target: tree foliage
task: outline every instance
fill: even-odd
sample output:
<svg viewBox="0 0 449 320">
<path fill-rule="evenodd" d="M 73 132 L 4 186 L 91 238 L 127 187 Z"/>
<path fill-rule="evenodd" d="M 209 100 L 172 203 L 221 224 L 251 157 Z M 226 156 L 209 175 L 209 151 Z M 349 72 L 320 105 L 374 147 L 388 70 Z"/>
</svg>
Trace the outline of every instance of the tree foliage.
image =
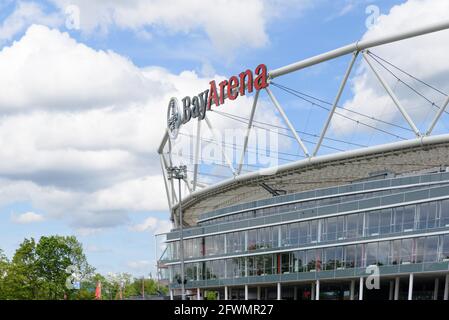
<svg viewBox="0 0 449 320">
<path fill-rule="evenodd" d="M 26 239 L 21 243 L 10 261 L 0 248 L 0 299 L 18 299 L 22 300 L 51 299 L 70 299 L 91 300 L 95 298 L 95 290 L 97 283 L 101 282 L 102 294 L 102 299 L 106 300 L 121 299 L 131 299 L 141 297 L 143 291 L 145 296 L 167 294 L 168 289 L 152 279 L 133 278 L 131 274 L 123 273 L 103 275 L 94 272 L 94 268 L 89 265 L 81 244 L 74 236 L 42 236 L 37 243 L 34 238 Z M 80 288 L 67 288 L 67 279 L 80 281 Z M 73 280 L 68 282 L 73 285 Z M 75 269 L 76 277 L 73 272 Z"/>
</svg>

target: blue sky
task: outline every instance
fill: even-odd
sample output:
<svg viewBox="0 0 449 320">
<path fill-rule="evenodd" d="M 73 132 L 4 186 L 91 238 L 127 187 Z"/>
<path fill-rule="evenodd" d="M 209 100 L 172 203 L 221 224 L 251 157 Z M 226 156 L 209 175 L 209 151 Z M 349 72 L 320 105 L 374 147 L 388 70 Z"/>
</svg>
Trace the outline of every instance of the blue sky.
<svg viewBox="0 0 449 320">
<path fill-rule="evenodd" d="M 449 7 L 438 1 L 291 0 L 218 1 L 216 8 L 197 1 L 161 1 L 97 2 L 78 0 L 17 1 L 7 0 L 0 3 L 0 85 L 8 89 L 0 94 L 0 167 L 0 247 L 11 257 L 20 242 L 25 238 L 54 234 L 67 235 L 75 234 L 83 244 L 90 262 L 101 272 L 129 272 L 137 276 L 154 272 L 155 246 L 154 234 L 169 229 L 168 213 L 156 150 L 163 133 L 166 105 L 171 95 L 181 96 L 203 90 L 211 78 L 230 76 L 263 63 L 272 69 L 330 50 L 368 36 L 395 32 L 399 26 L 406 28 L 446 18 Z M 278 79 L 274 82 L 332 101 L 350 57 L 345 57 Z M 319 133 L 326 114 L 273 87 L 295 126 L 311 133 Z M 431 73 L 424 67 L 423 52 L 410 52 L 406 63 L 395 46 L 377 51 L 405 67 L 417 67 L 415 71 L 428 81 L 438 80 L 438 72 Z M 351 81 L 364 83 L 345 91 L 341 104 L 350 109 L 365 102 L 366 85 L 371 82 L 359 59 Z M 333 124 L 330 135 L 366 145 L 397 140 L 346 127 L 346 122 Z M 386 95 L 378 87 L 363 112 L 403 125 L 397 113 L 386 112 L 383 104 Z M 376 30 L 367 30 L 366 21 L 370 14 L 365 11 L 369 5 L 377 6 L 381 16 Z M 429 108 L 410 109 L 415 119 L 424 126 L 432 114 Z M 66 8 L 78 10 L 79 25 L 66 24 L 73 16 Z M 299 147 L 288 143 L 282 146 L 286 152 L 299 153 Z M 268 99 L 263 96 L 265 117 L 270 118 Z M 241 102 L 247 114 L 250 99 Z M 449 88 L 449 81 L 442 81 L 440 88 Z M 410 94 L 399 90 L 407 102 Z M 278 114 L 273 113 L 273 122 L 280 121 Z M 449 69 L 448 62 L 443 62 L 439 67 Z M 435 131 L 442 132 L 448 129 L 441 125 Z M 409 139 L 413 134 L 403 132 Z"/>
</svg>

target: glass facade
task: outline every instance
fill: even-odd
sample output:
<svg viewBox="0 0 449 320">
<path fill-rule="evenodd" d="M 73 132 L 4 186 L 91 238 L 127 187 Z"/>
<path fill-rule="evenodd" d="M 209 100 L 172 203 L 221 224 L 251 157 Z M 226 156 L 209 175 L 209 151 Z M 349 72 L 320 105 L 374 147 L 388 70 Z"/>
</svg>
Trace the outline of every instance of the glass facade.
<svg viewBox="0 0 449 320">
<path fill-rule="evenodd" d="M 441 262 L 449 258 L 449 234 L 442 235 L 394 240 L 390 240 L 350 245 L 294 251 L 285 253 L 265 254 L 253 256 L 189 263 L 185 264 L 187 279 L 191 281 L 234 278 L 250 276 L 262 276 L 274 274 L 282 274 L 304 272 L 314 272 L 330 270 L 354 268 L 362 268 L 372 265 L 385 266 L 403 264 Z M 172 267 L 173 279 L 178 279 L 180 275 L 180 269 L 177 265 Z"/>
<path fill-rule="evenodd" d="M 401 206 L 387 209 L 373 210 L 365 212 L 284 224 L 280 225 L 194 238 L 184 240 L 185 255 L 186 259 L 228 254 L 246 253 L 261 250 L 311 245 L 326 242 L 334 242 L 361 239 L 368 237 L 404 234 L 415 231 L 429 231 L 449 226 L 449 200 L 441 200 L 413 205 Z M 175 241 L 168 244 L 168 260 L 174 260 L 179 259 L 179 241 Z"/>
<path fill-rule="evenodd" d="M 434 189 L 427 184 L 372 191 L 354 188 L 359 193 L 349 194 L 353 185 L 329 189 L 330 197 L 320 193 L 321 199 L 310 199 L 312 195 L 318 196 L 318 190 L 306 192 L 306 201 L 294 202 L 294 195 L 281 196 L 289 203 L 281 202 L 269 207 L 248 209 L 232 214 L 210 219 L 199 224 L 208 226 L 186 229 L 191 233 L 184 237 L 185 267 L 185 276 L 190 283 L 198 281 L 198 288 L 205 281 L 220 287 L 219 280 L 235 280 L 237 284 L 249 277 L 259 281 L 257 277 L 267 277 L 272 280 L 275 275 L 285 275 L 291 279 L 307 278 L 307 273 L 316 272 L 336 273 L 340 270 L 355 270 L 373 265 L 382 266 L 430 265 L 439 264 L 447 272 L 449 257 L 449 198 L 448 181 L 436 181 L 443 186 Z M 167 275 L 171 284 L 180 284 L 180 247 L 175 230 L 169 240 L 161 262 L 168 267 Z M 256 202 L 262 205 L 269 204 L 272 198 Z M 221 229 L 226 221 L 239 221 Z M 416 183 L 416 177 L 409 177 L 405 182 Z M 348 193 L 340 196 L 335 190 Z M 314 208 L 306 212 L 300 211 L 306 208 Z M 362 199 L 366 202 L 350 202 Z M 393 178 L 389 185 L 396 184 Z M 297 278 L 293 277 L 288 274 L 297 274 Z M 381 185 L 382 181 L 372 182 Z M 443 173 L 448 179 L 449 173 Z M 250 221 L 259 221 L 251 225 Z M 425 182 L 435 181 L 430 178 Z M 249 220 L 245 223 L 238 220 Z"/>
</svg>

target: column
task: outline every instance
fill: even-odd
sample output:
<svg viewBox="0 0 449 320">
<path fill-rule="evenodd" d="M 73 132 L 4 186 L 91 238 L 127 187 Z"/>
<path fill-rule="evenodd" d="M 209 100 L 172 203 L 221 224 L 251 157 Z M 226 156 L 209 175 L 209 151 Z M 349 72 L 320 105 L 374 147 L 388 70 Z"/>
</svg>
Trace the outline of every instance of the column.
<svg viewBox="0 0 449 320">
<path fill-rule="evenodd" d="M 292 299 L 297 300 L 298 300 L 297 297 L 298 299 L 297 294 L 297 286 L 294 286 L 294 298 Z"/>
<path fill-rule="evenodd" d="M 319 300 L 320 292 L 320 280 L 317 280 L 316 283 L 316 295 L 315 300 Z"/>
<path fill-rule="evenodd" d="M 245 299 L 246 300 L 248 300 L 248 285 L 245 285 L 244 289 Z"/>
<path fill-rule="evenodd" d="M 201 292 L 200 288 L 197 288 L 197 300 L 201 300 Z"/>
<path fill-rule="evenodd" d="M 391 280 L 389 282 L 389 300 L 393 300 L 394 296 L 394 282 L 395 281 Z"/>
<path fill-rule="evenodd" d="M 413 298 L 413 287 L 414 275 L 412 272 L 409 277 L 409 285 L 408 296 L 408 300 L 412 300 Z"/>
<path fill-rule="evenodd" d="M 399 298 L 399 293 L 400 283 L 400 279 L 401 278 L 397 277 L 395 279 L 395 287 L 394 296 L 394 300 L 398 300 Z"/>
<path fill-rule="evenodd" d="M 311 300 L 315 300 L 315 285 L 313 282 L 311 285 Z"/>
<path fill-rule="evenodd" d="M 261 300 L 261 288 L 259 285 L 257 288 L 257 300 Z"/>
<path fill-rule="evenodd" d="M 438 296 L 439 284 L 439 278 L 436 278 L 435 281 L 434 289 L 433 300 L 438 300 Z"/>
<path fill-rule="evenodd" d="M 350 287 L 350 300 L 354 300 L 355 292 L 355 280 L 351 280 Z"/>
<path fill-rule="evenodd" d="M 171 288 L 170 293 L 170 300 L 174 300 L 173 294 L 173 290 Z"/>
<path fill-rule="evenodd" d="M 281 283 L 278 282 L 277 285 L 277 300 L 281 300 Z"/>
<path fill-rule="evenodd" d="M 227 300 L 228 300 L 228 288 L 226 285 L 224 288 L 224 299 Z"/>
<path fill-rule="evenodd" d="M 449 274 L 446 274 L 445 279 L 444 297 L 444 300 L 448 300 L 449 296 Z"/>
<path fill-rule="evenodd" d="M 363 300 L 363 295 L 364 285 L 364 281 L 363 277 L 360 277 L 359 290 L 359 300 Z"/>
</svg>

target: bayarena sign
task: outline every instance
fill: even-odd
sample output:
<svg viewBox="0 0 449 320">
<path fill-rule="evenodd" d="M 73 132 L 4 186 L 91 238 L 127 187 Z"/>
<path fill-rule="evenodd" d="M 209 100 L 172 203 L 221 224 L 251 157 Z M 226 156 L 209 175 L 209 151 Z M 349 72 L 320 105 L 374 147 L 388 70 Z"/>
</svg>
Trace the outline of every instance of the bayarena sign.
<svg viewBox="0 0 449 320">
<path fill-rule="evenodd" d="M 211 109 L 212 103 L 217 107 L 224 103 L 225 98 L 232 101 L 246 94 L 246 92 L 251 93 L 254 89 L 258 91 L 268 86 L 268 74 L 266 65 L 260 64 L 255 68 L 254 73 L 249 69 L 241 73 L 237 76 L 233 76 L 226 80 L 221 81 L 217 86 L 215 80 L 210 81 L 210 88 L 192 97 L 187 96 L 182 99 L 182 109 L 176 97 L 172 97 L 169 102 L 167 116 L 167 128 L 171 139 L 176 139 L 180 126 L 187 123 L 193 118 L 204 119 L 206 115 L 206 111 Z"/>
</svg>

